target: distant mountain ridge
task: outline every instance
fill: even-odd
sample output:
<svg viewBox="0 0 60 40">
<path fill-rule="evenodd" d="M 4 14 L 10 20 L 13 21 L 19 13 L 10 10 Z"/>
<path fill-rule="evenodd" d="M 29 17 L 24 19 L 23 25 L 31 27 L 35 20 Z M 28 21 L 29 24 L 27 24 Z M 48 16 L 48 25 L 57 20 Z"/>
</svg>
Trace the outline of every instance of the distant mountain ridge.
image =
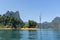
<svg viewBox="0 0 60 40">
<path fill-rule="evenodd" d="M 38 23 L 39 26 L 36 27 L 40 28 L 41 28 L 41 27 L 45 29 L 51 28 L 56 29 L 60 29 L 60 17 L 56 17 L 51 21 L 53 22 L 45 22 L 41 23 L 41 25 Z"/>
</svg>

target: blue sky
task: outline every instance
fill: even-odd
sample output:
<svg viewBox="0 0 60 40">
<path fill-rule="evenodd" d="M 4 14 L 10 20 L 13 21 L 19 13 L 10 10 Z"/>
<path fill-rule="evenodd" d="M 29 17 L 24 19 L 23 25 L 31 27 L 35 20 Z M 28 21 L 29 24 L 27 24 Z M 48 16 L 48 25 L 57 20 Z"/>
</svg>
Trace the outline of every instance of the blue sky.
<svg viewBox="0 0 60 40">
<path fill-rule="evenodd" d="M 7 10 L 14 11 L 14 12 L 18 10 L 20 12 L 20 16 L 23 21 L 26 22 L 30 19 L 31 20 L 35 20 L 33 21 L 39 22 L 39 17 L 41 12 L 42 16 L 42 22 L 46 21 L 51 22 L 56 16 L 60 17 L 60 0 L 0 0 L 0 14 L 2 14 L 6 13 Z"/>
</svg>

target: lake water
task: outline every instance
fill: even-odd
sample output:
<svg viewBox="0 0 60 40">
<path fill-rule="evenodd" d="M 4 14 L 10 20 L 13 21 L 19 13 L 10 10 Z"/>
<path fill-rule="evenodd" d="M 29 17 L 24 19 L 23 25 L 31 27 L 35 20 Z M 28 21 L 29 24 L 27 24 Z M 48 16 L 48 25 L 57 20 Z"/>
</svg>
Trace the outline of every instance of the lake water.
<svg viewBox="0 0 60 40">
<path fill-rule="evenodd" d="M 60 31 L 58 30 L 53 30 L 43 29 L 41 30 L 0 30 L 0 40 L 60 40 Z"/>
</svg>

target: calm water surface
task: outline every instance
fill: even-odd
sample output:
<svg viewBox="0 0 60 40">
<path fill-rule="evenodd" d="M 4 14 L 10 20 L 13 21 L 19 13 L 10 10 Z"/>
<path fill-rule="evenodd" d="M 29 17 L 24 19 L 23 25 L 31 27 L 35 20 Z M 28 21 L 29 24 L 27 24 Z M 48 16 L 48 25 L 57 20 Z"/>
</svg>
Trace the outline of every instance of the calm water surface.
<svg viewBox="0 0 60 40">
<path fill-rule="evenodd" d="M 0 30 L 0 40 L 60 40 L 60 30 L 53 30 L 44 29 L 40 30 Z"/>
</svg>

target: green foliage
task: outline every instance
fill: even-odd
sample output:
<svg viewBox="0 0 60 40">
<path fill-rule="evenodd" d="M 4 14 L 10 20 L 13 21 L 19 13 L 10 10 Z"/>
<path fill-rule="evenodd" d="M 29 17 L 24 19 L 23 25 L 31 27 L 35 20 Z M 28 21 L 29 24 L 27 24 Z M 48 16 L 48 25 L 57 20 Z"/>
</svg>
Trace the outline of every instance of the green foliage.
<svg viewBox="0 0 60 40">
<path fill-rule="evenodd" d="M 29 28 L 35 28 L 37 24 L 35 21 L 29 20 L 28 24 L 29 22 Z"/>
<path fill-rule="evenodd" d="M 26 24 L 22 27 L 24 28 L 28 28 L 29 26 L 30 25 Z"/>
<path fill-rule="evenodd" d="M 2 15 L 4 16 L 0 16 L 0 26 L 5 28 L 18 28 L 23 26 L 24 25 L 23 21 L 17 20 L 16 18 L 9 16 L 8 16 Z M 4 26 L 2 26 L 2 25 L 3 25 Z"/>
</svg>

